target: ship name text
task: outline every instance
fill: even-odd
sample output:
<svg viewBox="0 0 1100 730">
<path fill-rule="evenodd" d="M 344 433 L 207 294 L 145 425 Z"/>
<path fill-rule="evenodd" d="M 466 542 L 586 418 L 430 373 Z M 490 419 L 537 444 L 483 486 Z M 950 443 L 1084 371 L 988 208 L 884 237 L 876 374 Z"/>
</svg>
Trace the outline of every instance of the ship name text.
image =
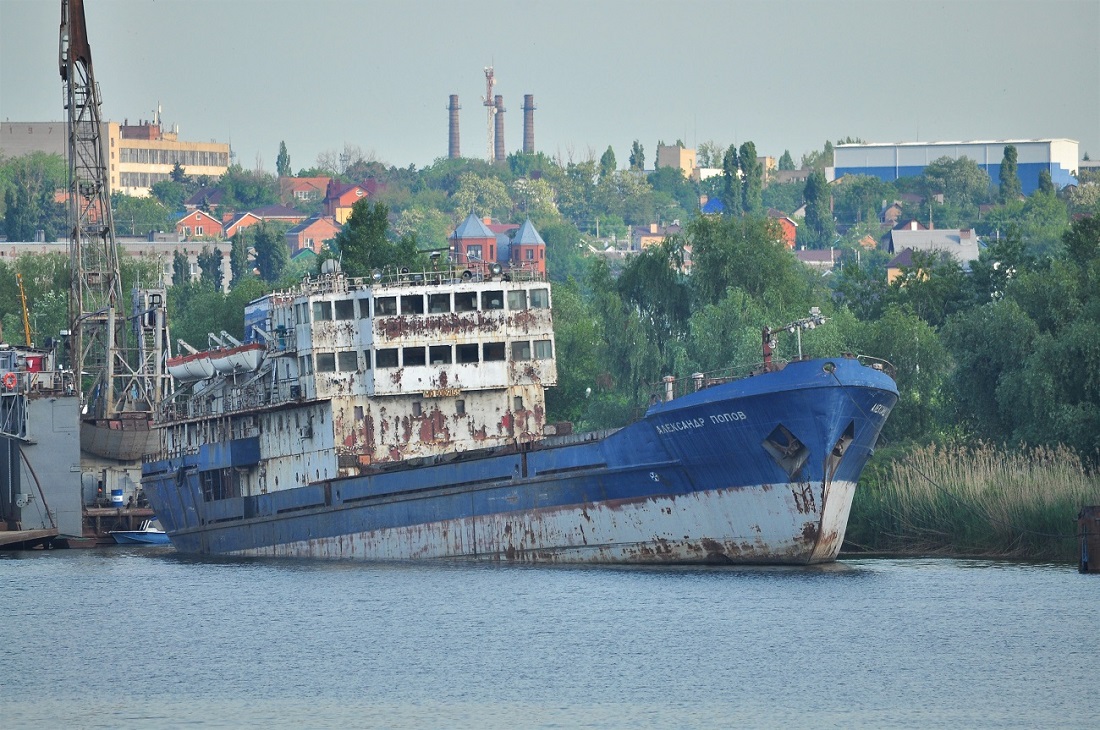
<svg viewBox="0 0 1100 730">
<path fill-rule="evenodd" d="M 657 434 L 665 435 L 676 432 L 687 431 L 701 428 L 705 426 L 708 419 L 704 418 L 695 418 L 676 421 L 656 426 Z M 742 411 L 734 411 L 709 416 L 710 423 L 715 424 L 732 423 L 747 420 L 747 415 Z"/>
<path fill-rule="evenodd" d="M 422 396 L 426 398 L 435 398 L 454 397 L 461 394 L 461 389 L 456 387 L 449 387 L 427 390 L 422 392 Z"/>
</svg>

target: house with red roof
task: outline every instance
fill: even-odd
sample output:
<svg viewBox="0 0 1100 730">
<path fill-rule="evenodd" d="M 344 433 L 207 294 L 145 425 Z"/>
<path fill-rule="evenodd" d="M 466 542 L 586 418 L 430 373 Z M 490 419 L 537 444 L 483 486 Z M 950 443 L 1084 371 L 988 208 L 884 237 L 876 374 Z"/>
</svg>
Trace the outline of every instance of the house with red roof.
<svg viewBox="0 0 1100 730">
<path fill-rule="evenodd" d="M 331 177 L 280 177 L 279 181 L 280 189 L 280 200 L 285 204 L 295 204 L 321 200 L 325 198 L 328 186 L 331 181 Z"/>
<path fill-rule="evenodd" d="M 334 238 L 342 228 L 333 217 L 317 215 L 310 217 L 287 231 L 285 235 L 288 247 L 292 255 L 302 250 L 307 249 L 319 255 L 324 244 Z"/>
<path fill-rule="evenodd" d="M 239 232 L 247 228 L 262 222 L 260 218 L 251 212 L 246 212 L 232 215 L 225 221 L 223 228 L 225 238 L 230 239 Z"/>
<path fill-rule="evenodd" d="M 176 230 L 182 240 L 193 240 L 216 239 L 221 238 L 223 231 L 221 221 L 205 211 L 196 209 L 187 214 L 176 223 Z"/>
<path fill-rule="evenodd" d="M 324 214 L 335 218 L 338 223 L 344 224 L 351 215 L 352 208 L 357 201 L 364 199 L 368 199 L 385 186 L 374 180 L 370 180 L 357 184 L 349 184 L 331 180 L 327 187 L 324 202 Z"/>
</svg>

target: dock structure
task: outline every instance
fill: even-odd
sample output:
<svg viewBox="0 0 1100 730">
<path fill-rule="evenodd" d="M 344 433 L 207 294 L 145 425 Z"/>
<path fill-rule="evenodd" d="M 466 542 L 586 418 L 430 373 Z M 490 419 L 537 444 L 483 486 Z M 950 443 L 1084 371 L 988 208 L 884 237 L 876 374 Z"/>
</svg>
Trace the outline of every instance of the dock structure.
<svg viewBox="0 0 1100 730">
<path fill-rule="evenodd" d="M 1083 507 L 1078 516 L 1078 532 L 1080 543 L 1079 572 L 1084 573 L 1100 573 L 1100 505 Z"/>
<path fill-rule="evenodd" d="M 50 528 L 46 529 L 22 530 L 0 530 L 0 550 L 13 550 L 34 548 L 48 545 L 58 536 L 59 532 L 57 528 Z"/>
</svg>

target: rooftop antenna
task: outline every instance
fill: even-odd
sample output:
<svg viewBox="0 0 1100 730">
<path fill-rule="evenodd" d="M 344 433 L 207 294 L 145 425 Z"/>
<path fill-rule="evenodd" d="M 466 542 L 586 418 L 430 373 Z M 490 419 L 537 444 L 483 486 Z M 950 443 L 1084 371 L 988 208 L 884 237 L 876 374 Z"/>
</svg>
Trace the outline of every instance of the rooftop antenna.
<svg viewBox="0 0 1100 730">
<path fill-rule="evenodd" d="M 483 103 L 487 110 L 487 159 L 491 164 L 494 159 L 494 117 L 497 111 L 496 104 L 493 93 L 493 88 L 495 84 L 494 69 L 492 65 L 484 68 L 484 72 L 486 81 L 486 94 L 483 98 Z"/>
</svg>

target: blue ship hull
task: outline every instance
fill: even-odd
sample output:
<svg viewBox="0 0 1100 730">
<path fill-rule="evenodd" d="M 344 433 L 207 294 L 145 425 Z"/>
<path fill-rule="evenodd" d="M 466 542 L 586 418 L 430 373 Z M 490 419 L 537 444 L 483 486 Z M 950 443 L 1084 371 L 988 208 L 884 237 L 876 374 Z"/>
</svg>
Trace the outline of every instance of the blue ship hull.
<svg viewBox="0 0 1100 730">
<path fill-rule="evenodd" d="M 364 559 L 465 558 L 528 562 L 615 563 L 689 563 L 700 562 L 804 564 L 834 560 L 841 546 L 856 482 L 898 395 L 891 377 L 849 358 L 793 362 L 781 370 L 709 387 L 651 407 L 642 420 L 609 434 L 557 437 L 482 453 L 468 452 L 257 495 L 212 500 L 203 498 L 203 472 L 229 465 L 243 453 L 259 448 L 255 443 L 224 444 L 189 455 L 144 464 L 144 491 L 178 551 L 191 553 Z M 263 464 L 263 453 L 246 458 Z"/>
</svg>

